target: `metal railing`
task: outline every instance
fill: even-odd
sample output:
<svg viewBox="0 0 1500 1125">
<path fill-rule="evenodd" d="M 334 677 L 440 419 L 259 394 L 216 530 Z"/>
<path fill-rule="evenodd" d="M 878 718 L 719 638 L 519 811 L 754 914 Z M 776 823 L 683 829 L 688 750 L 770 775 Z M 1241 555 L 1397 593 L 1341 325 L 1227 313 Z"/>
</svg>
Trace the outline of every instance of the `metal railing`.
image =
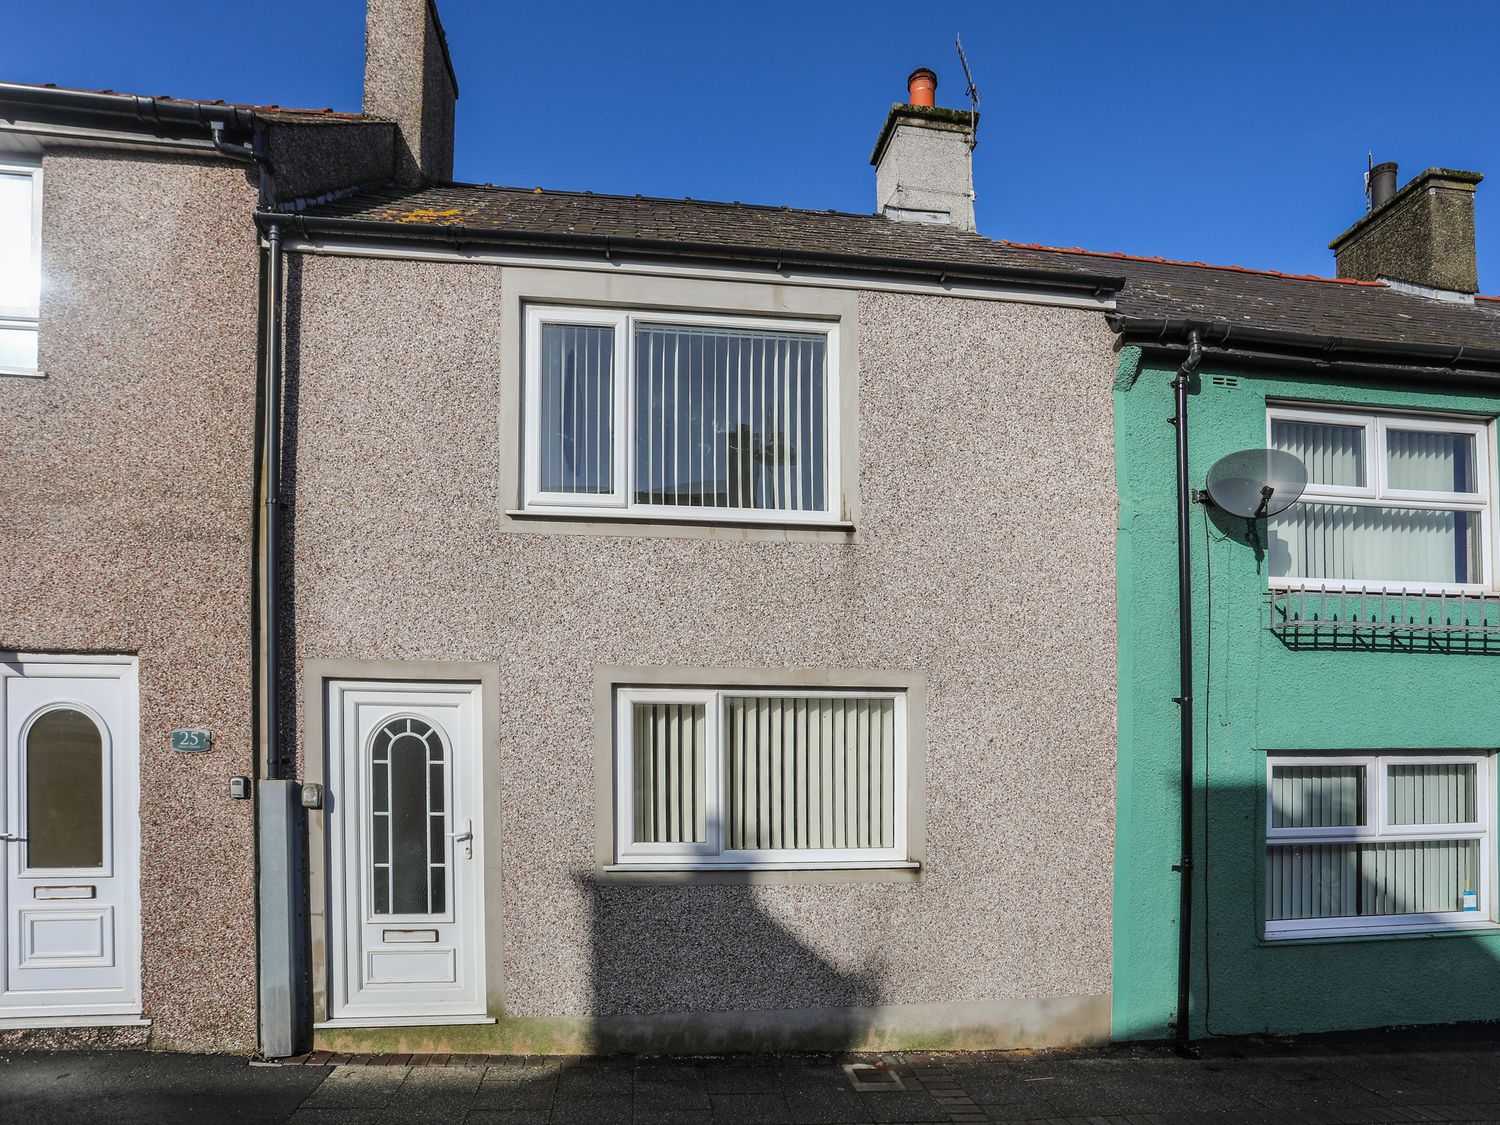
<svg viewBox="0 0 1500 1125">
<path fill-rule="evenodd" d="M 1268 629 L 1291 647 L 1371 647 L 1371 642 L 1387 642 L 1393 647 L 1474 651 L 1491 647 L 1500 652 L 1500 594 L 1493 592 L 1451 593 L 1368 586 L 1350 590 L 1324 590 L 1312 585 L 1271 590 L 1268 595 L 1269 611 Z M 1419 643 L 1400 645 L 1402 640 Z"/>
</svg>

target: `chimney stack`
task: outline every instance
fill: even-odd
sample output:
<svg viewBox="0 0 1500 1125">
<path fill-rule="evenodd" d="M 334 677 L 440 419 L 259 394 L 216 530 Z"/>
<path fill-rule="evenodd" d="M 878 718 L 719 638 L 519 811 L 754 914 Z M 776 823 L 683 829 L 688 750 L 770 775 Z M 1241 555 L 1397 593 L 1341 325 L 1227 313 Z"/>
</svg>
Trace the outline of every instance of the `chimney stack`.
<svg viewBox="0 0 1500 1125">
<path fill-rule="evenodd" d="M 1474 218 L 1474 188 L 1484 178 L 1478 172 L 1429 167 L 1397 191 L 1397 164 L 1386 162 L 1371 168 L 1369 188 L 1370 212 L 1329 244 L 1335 253 L 1338 277 L 1360 280 L 1384 280 L 1409 291 L 1439 299 L 1470 300 L 1478 290 Z"/>
<path fill-rule="evenodd" d="M 451 180 L 453 172 L 455 104 L 459 91 L 435 0 L 367 0 L 363 111 L 367 115 L 392 121 L 399 127 L 395 175 L 399 183 L 415 186 L 426 182 Z"/>
<path fill-rule="evenodd" d="M 930 69 L 920 68 L 907 77 L 908 102 L 892 105 L 870 160 L 876 169 L 877 211 L 893 220 L 946 224 L 968 231 L 975 230 L 972 151 L 977 142 L 977 113 L 935 106 L 936 76 Z"/>
</svg>

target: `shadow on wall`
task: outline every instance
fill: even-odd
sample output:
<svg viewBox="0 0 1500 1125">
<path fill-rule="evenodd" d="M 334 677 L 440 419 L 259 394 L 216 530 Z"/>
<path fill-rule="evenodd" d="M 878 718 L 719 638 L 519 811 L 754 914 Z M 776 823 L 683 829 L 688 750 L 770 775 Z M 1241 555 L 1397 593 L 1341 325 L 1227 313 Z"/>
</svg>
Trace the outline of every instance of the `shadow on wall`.
<svg viewBox="0 0 1500 1125">
<path fill-rule="evenodd" d="M 1459 765 L 1400 765 L 1379 799 L 1373 774 L 1383 768 L 1379 758 L 1364 769 L 1332 755 L 1325 764 L 1290 766 L 1276 778 L 1269 803 L 1265 784 L 1226 783 L 1194 791 L 1201 825 L 1206 830 L 1195 894 L 1199 909 L 1193 994 L 1195 1037 L 1309 1033 L 1496 1020 L 1500 1014 L 1500 934 L 1482 928 L 1433 936 L 1287 933 L 1271 940 L 1271 928 L 1428 925 L 1430 934 L 1455 921 L 1483 923 L 1494 911 L 1483 854 L 1487 848 L 1493 862 L 1494 838 L 1439 827 L 1455 804 L 1481 808 L 1494 797 L 1494 775 L 1483 797 L 1458 776 Z M 1478 910 L 1465 912 L 1466 892 L 1476 893 Z M 1377 828 L 1380 836 L 1357 838 L 1355 833 Z M 1266 755 L 1254 750 L 1261 771 Z"/>
<path fill-rule="evenodd" d="M 576 878 L 589 901 L 594 1015 L 591 1021 L 592 1050 L 601 1053 L 628 1051 L 740 1052 L 797 1048 L 838 1052 L 865 1044 L 887 971 L 883 962 L 843 970 L 794 934 L 756 902 L 756 888 L 747 882 L 722 885 L 649 885 L 614 882 L 587 873 Z"/>
</svg>

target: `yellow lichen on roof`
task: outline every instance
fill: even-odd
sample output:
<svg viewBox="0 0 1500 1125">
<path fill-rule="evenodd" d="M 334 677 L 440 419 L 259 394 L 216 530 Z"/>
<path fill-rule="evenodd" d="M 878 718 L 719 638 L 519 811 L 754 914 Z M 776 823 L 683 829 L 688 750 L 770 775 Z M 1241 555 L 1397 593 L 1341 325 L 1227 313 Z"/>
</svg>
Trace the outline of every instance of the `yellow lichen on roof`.
<svg viewBox="0 0 1500 1125">
<path fill-rule="evenodd" d="M 397 222 L 405 223 L 441 225 L 454 222 L 462 213 L 461 209 L 455 208 L 441 210 L 430 208 L 418 208 L 410 210 L 388 209 L 384 217 Z"/>
</svg>

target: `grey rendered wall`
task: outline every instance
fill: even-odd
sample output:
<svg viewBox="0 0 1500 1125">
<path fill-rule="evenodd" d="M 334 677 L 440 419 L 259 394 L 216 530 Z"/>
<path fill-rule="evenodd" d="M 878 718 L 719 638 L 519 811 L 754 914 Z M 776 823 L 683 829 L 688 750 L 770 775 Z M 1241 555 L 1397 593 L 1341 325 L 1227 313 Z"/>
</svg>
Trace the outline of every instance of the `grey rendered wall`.
<svg viewBox="0 0 1500 1125">
<path fill-rule="evenodd" d="M 535 532 L 503 517 L 502 464 L 516 455 L 515 436 L 502 428 L 501 269 L 491 266 L 304 256 L 293 263 L 289 378 L 294 400 L 295 520 L 290 587 L 298 660 L 479 661 L 499 668 L 499 794 L 503 901 L 490 904 L 490 925 L 503 925 L 503 965 L 491 964 L 491 991 L 508 1017 L 574 1017 L 599 1021 L 751 1009 L 964 1008 L 1031 1018 L 1052 998 L 1075 1019 L 1107 1032 L 1115 747 L 1114 505 L 1109 332 L 1098 314 L 998 302 L 866 292 L 859 296 L 859 531 L 841 541 Z M 926 677 L 926 867 L 919 881 L 784 885 L 650 885 L 606 881 L 595 861 L 594 671 L 607 665 L 915 670 Z M 1027 1032 L 1035 1043 L 1065 1034 L 1046 1025 Z"/>
<path fill-rule="evenodd" d="M 240 166 L 183 159 L 54 151 L 45 159 L 41 360 L 47 379 L 0 379 L 0 412 L 5 436 L 0 488 L 0 551 L 7 563 L 0 594 L 0 650 L 139 653 L 144 1004 L 153 1046 L 206 1051 L 253 1049 L 255 1038 L 253 843 L 250 804 L 227 799 L 227 778 L 253 771 L 250 720 L 249 620 L 255 331 L 254 193 Z M 184 725 L 211 728 L 216 748 L 203 756 L 169 751 L 168 730 Z M 29 1043 L 77 1041 L 97 1033 L 23 1033 Z M 0 1042 L 22 1040 L 22 1033 L 0 1033 Z"/>
</svg>

